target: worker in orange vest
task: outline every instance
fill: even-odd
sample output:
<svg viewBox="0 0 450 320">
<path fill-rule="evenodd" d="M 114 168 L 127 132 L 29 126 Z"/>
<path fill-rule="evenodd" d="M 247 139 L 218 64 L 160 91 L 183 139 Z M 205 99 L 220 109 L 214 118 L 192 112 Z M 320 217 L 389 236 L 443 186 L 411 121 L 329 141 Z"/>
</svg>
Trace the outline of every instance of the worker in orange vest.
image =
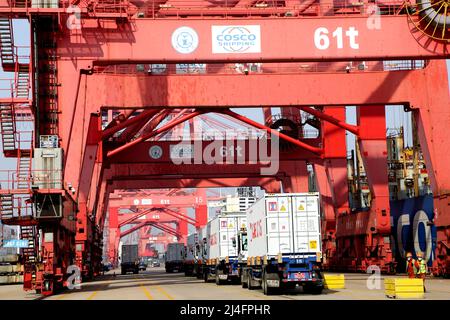
<svg viewBox="0 0 450 320">
<path fill-rule="evenodd" d="M 408 277 L 411 278 L 416 278 L 417 271 L 419 270 L 419 265 L 417 261 L 415 260 L 410 252 L 408 252 L 406 256 L 407 259 L 406 264 L 406 272 L 408 273 Z"/>
</svg>

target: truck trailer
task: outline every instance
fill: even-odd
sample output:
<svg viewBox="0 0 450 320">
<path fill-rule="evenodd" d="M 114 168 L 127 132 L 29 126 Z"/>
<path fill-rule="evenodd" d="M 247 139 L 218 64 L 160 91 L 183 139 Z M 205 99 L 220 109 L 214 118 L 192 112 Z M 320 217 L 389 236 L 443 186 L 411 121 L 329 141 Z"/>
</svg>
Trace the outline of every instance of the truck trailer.
<svg viewBox="0 0 450 320">
<path fill-rule="evenodd" d="M 191 234 L 187 237 L 187 243 L 185 256 L 184 261 L 184 271 L 186 276 L 195 276 L 200 279 L 202 278 L 203 270 L 202 266 L 206 256 L 206 227 L 198 228 L 195 233 Z"/>
<path fill-rule="evenodd" d="M 184 244 L 182 243 L 169 243 L 167 247 L 167 250 L 165 254 L 165 260 L 164 258 L 165 265 L 165 269 L 167 273 L 170 273 L 175 271 L 179 272 L 183 271 L 183 263 L 186 249 Z"/>
<path fill-rule="evenodd" d="M 121 274 L 124 275 L 128 272 L 133 272 L 134 274 L 138 274 L 139 272 L 139 266 L 138 245 L 136 244 L 134 245 L 122 245 L 121 256 Z"/>
<path fill-rule="evenodd" d="M 247 265 L 242 269 L 241 282 L 244 288 L 253 289 L 261 286 L 265 295 L 279 293 L 286 289 L 302 286 L 304 292 L 318 294 L 322 292 L 324 284 L 321 268 L 321 243 L 319 193 L 286 193 L 282 194 L 266 194 L 247 210 L 248 232 L 248 254 Z"/>
<path fill-rule="evenodd" d="M 233 283 L 240 283 L 240 274 L 242 269 L 246 263 L 247 251 L 247 220 L 245 212 L 224 212 L 207 223 L 207 258 L 203 270 L 204 281 L 207 282 L 213 278 L 218 286 L 229 281 Z"/>
</svg>

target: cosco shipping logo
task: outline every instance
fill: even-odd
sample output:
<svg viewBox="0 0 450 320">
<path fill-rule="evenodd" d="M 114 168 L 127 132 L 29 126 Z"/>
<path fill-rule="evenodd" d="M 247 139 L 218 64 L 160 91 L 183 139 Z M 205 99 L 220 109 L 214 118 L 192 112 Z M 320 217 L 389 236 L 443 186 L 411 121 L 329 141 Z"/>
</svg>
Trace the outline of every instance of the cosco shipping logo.
<svg viewBox="0 0 450 320">
<path fill-rule="evenodd" d="M 212 26 L 212 53 L 261 53 L 261 46 L 260 25 L 249 25 L 247 26 Z"/>
</svg>

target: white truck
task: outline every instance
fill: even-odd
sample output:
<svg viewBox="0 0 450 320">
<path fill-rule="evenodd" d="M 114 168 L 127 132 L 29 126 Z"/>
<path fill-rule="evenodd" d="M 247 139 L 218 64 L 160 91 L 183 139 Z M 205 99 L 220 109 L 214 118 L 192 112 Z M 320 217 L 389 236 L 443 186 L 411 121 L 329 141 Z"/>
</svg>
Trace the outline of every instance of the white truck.
<svg viewBox="0 0 450 320">
<path fill-rule="evenodd" d="M 215 279 L 216 284 L 220 285 L 228 281 L 239 284 L 241 271 L 246 262 L 247 254 L 247 220 L 245 212 L 227 212 L 221 214 L 208 222 L 207 227 L 207 259 L 203 269 L 203 276 L 206 283 L 212 278 Z"/>
<path fill-rule="evenodd" d="M 198 228 L 195 233 L 191 234 L 187 237 L 187 243 L 184 261 L 184 271 L 186 276 L 195 276 L 200 279 L 202 278 L 202 266 L 205 260 L 206 254 L 206 226 L 202 228 Z"/>
<path fill-rule="evenodd" d="M 168 273 L 176 271 L 183 271 L 183 261 L 185 254 L 185 245 L 182 243 L 169 243 L 167 247 L 167 250 L 165 254 L 165 260 L 164 258 L 166 272 Z"/>
<path fill-rule="evenodd" d="M 321 293 L 323 288 L 323 278 L 321 270 L 321 242 L 319 193 L 286 193 L 282 194 L 266 194 L 247 210 L 248 232 L 248 257 L 247 264 L 243 269 L 241 276 L 242 287 L 250 289 L 261 286 L 266 295 L 282 291 L 283 289 L 294 288 L 299 285 L 303 287 L 304 292 L 308 292 L 316 294 Z"/>
</svg>

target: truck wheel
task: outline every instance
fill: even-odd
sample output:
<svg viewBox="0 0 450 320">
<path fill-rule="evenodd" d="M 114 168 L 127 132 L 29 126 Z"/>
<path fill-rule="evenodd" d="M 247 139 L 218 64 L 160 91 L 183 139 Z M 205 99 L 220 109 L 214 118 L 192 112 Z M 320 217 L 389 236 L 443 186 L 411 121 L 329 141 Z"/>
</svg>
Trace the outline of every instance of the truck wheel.
<svg viewBox="0 0 450 320">
<path fill-rule="evenodd" d="M 209 282 L 208 281 L 208 273 L 209 273 L 206 269 L 203 274 L 203 278 L 205 283 Z"/>
<path fill-rule="evenodd" d="M 223 283 L 221 279 L 220 281 L 219 275 L 216 271 L 216 274 L 215 279 L 216 285 L 222 285 Z"/>
<path fill-rule="evenodd" d="M 255 288 L 252 284 L 251 272 L 248 272 L 247 277 L 247 288 L 250 290 L 254 290 Z"/>
<path fill-rule="evenodd" d="M 315 294 L 321 294 L 323 290 L 324 287 L 322 286 L 314 286 L 312 289 L 312 293 Z"/>
<path fill-rule="evenodd" d="M 121 270 L 121 275 L 125 275 L 126 274 L 125 270 Z"/>
<path fill-rule="evenodd" d="M 323 290 L 323 286 L 321 286 L 305 285 L 303 288 L 304 293 L 312 294 L 317 295 L 317 294 L 321 294 Z"/>
<path fill-rule="evenodd" d="M 246 288 L 248 287 L 248 283 L 249 282 L 245 281 L 244 274 L 241 274 L 241 284 L 242 288 Z"/>
<path fill-rule="evenodd" d="M 271 295 L 277 292 L 279 288 L 269 287 L 267 281 L 268 281 L 268 277 L 266 272 L 264 272 L 262 281 L 262 285 L 263 293 L 266 295 Z M 272 275 L 271 278 L 276 277 L 274 278 L 278 277 L 276 275 Z M 272 280 L 276 280 L 274 279 L 269 279 Z"/>
</svg>

